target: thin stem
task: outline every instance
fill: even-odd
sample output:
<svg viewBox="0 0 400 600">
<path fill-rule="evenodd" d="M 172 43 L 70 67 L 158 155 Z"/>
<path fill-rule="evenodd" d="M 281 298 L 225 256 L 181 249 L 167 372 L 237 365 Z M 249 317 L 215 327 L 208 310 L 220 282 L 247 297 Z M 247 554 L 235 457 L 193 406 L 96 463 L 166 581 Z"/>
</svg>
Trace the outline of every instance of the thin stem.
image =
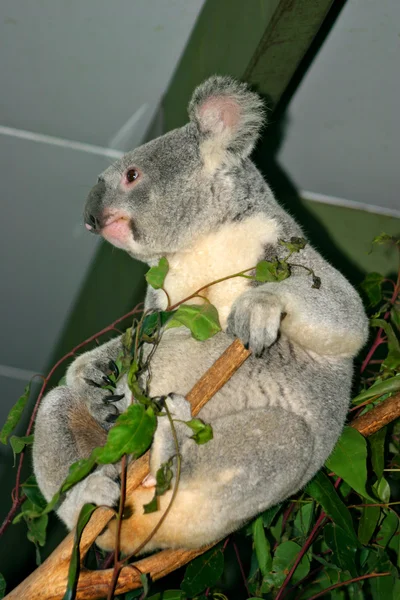
<svg viewBox="0 0 400 600">
<path fill-rule="evenodd" d="M 43 383 L 33 409 L 31 416 L 25 435 L 26 436 L 31 434 L 38 409 L 49 382 L 56 371 L 66 360 L 73 357 L 75 353 L 101 336 L 113 330 L 115 326 L 122 321 L 137 313 L 142 312 L 142 302 L 133 309 L 109 325 L 80 343 L 56 362 L 49 372 L 47 376 L 43 378 Z M 20 497 L 20 478 L 25 454 L 24 450 L 20 455 L 16 479 L 16 484 L 13 493 L 13 502 L 9 512 L 5 518 L 0 528 L 0 538 L 12 522 L 13 519 L 19 507 L 23 501 Z"/>
<path fill-rule="evenodd" d="M 194 292 L 182 300 L 174 304 L 167 309 L 169 311 L 175 310 L 177 308 L 182 304 L 186 302 L 199 295 L 200 292 L 208 288 L 224 281 L 238 277 L 248 277 L 244 274 L 255 269 L 257 267 L 255 266 L 252 267 L 228 276 L 223 277 L 207 284 L 199 288 Z M 249 278 L 253 279 L 252 277 Z"/>
<path fill-rule="evenodd" d="M 119 503 L 119 508 L 117 516 L 117 523 L 115 544 L 114 557 L 114 566 L 112 578 L 108 592 L 107 600 L 112 600 L 113 598 L 119 575 L 123 565 L 119 562 L 120 546 L 120 540 L 123 514 L 126 496 L 126 466 L 127 458 L 125 454 L 121 460 L 121 493 Z"/>
<path fill-rule="evenodd" d="M 242 562 L 240 556 L 238 548 L 235 542 L 233 541 L 232 543 L 236 556 L 239 567 L 243 581 L 245 587 L 248 595 L 250 598 L 251 594 L 251 593 L 248 587 L 247 581 Z"/>
<path fill-rule="evenodd" d="M 145 547 L 154 536 L 161 526 L 169 513 L 177 494 L 181 472 L 181 456 L 179 450 L 179 444 L 175 428 L 172 417 L 167 405 L 165 405 L 165 411 L 170 422 L 172 434 L 176 451 L 177 464 L 176 469 L 176 476 L 173 490 L 170 501 L 164 513 L 147 538 L 129 555 L 122 560 L 121 565 L 129 560 Z"/>
<path fill-rule="evenodd" d="M 361 581 L 367 579 L 377 577 L 391 576 L 391 572 L 385 572 L 383 573 L 373 573 L 361 576 L 342 582 L 333 585 L 328 587 L 314 595 L 308 598 L 308 600 L 315 600 L 325 595 L 329 592 L 340 587 Z"/>
</svg>

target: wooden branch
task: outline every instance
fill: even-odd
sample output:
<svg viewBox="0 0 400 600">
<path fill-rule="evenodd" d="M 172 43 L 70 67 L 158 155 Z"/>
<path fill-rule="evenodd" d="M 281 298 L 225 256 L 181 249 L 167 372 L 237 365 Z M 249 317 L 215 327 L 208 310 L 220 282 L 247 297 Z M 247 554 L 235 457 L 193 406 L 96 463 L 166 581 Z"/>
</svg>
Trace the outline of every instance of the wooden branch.
<svg viewBox="0 0 400 600">
<path fill-rule="evenodd" d="M 400 392 L 375 407 L 363 415 L 353 420 L 350 425 L 359 431 L 363 436 L 368 437 L 391 422 L 400 417 Z"/>
<path fill-rule="evenodd" d="M 15 589 L 6 596 L 7 600 L 19 599 L 40 600 L 60 600 L 65 595 L 70 558 L 74 543 L 74 532 L 71 532 L 41 566 L 37 569 Z M 206 403 L 230 378 L 250 354 L 239 340 L 235 340 L 195 385 L 186 397 L 191 404 L 194 417 Z M 141 586 L 140 573 L 148 573 L 154 581 L 184 565 L 208 549 L 207 547 L 195 550 L 166 550 L 139 561 L 133 566 L 124 567 L 119 577 L 116 593 L 123 593 Z M 78 599 L 93 600 L 105 597 L 112 577 L 113 568 L 100 571 L 91 571 L 82 567 L 78 583 L 76 597 Z M 114 515 L 114 511 L 104 508 L 99 508 L 94 513 L 83 533 L 80 545 L 81 562 L 92 544 Z M 131 495 L 149 473 L 149 452 L 129 466 L 127 480 L 127 496 Z"/>
<path fill-rule="evenodd" d="M 66 590 L 68 568 L 74 541 L 71 532 L 45 562 L 16 588 L 6 596 L 4 600 L 61 600 Z M 121 594 L 142 586 L 140 573 L 148 573 L 152 580 L 157 580 L 186 564 L 213 546 L 208 547 L 195 550 L 165 550 L 136 562 L 132 565 L 123 568 L 118 579 L 116 594 Z M 251 353 L 236 339 L 193 388 L 186 398 L 191 402 L 193 415 L 197 414 L 202 406 L 220 389 Z M 397 394 L 374 408 L 365 415 L 354 420 L 349 424 L 365 436 L 371 435 L 400 416 L 400 394 Z M 77 600 L 97 600 L 105 597 L 111 581 L 113 569 L 98 571 L 90 571 L 82 567 L 78 583 L 76 596 Z M 98 508 L 85 529 L 81 540 L 80 549 L 82 559 L 114 514 L 110 509 Z M 132 494 L 148 473 L 148 453 L 130 465 L 128 472 L 127 495 Z"/>
</svg>

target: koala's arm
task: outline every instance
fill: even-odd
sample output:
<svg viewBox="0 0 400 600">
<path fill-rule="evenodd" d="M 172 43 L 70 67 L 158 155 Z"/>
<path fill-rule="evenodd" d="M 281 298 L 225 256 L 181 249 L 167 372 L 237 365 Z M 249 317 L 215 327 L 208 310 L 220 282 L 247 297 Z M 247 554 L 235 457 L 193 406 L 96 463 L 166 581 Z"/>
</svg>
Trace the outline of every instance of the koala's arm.
<svg viewBox="0 0 400 600">
<path fill-rule="evenodd" d="M 320 289 L 312 288 L 313 281 L 307 270 L 299 266 L 293 267 L 291 276 L 281 282 L 268 282 L 245 292 L 235 302 L 228 320 L 228 330 L 241 338 L 244 343 L 249 344 L 255 353 L 260 353 L 277 339 L 279 331 L 304 348 L 324 356 L 354 357 L 366 341 L 368 334 L 368 323 L 360 297 L 347 280 L 321 257 L 313 248 L 307 246 L 303 251 L 292 256 L 289 262 L 312 269 L 321 280 Z"/>
</svg>

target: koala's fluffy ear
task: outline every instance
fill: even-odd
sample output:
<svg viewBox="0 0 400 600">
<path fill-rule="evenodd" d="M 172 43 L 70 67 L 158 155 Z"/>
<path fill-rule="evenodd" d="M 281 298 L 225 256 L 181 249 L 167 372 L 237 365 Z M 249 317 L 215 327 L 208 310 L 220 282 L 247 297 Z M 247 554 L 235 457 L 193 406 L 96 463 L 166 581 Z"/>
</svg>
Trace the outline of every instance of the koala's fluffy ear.
<svg viewBox="0 0 400 600">
<path fill-rule="evenodd" d="M 262 100 L 258 95 L 250 91 L 245 84 L 237 81 L 229 77 L 213 76 L 195 89 L 188 110 L 190 119 L 195 125 L 199 133 L 200 147 L 203 158 L 208 166 L 215 168 L 228 160 L 233 160 L 243 158 L 249 155 L 255 144 L 264 121 L 264 113 Z"/>
</svg>

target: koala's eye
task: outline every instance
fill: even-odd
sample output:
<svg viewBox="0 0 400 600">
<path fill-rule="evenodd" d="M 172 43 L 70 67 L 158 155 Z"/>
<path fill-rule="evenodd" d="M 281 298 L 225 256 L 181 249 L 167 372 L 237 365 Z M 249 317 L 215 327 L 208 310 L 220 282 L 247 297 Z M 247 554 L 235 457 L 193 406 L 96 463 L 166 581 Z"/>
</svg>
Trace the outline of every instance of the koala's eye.
<svg viewBox="0 0 400 600">
<path fill-rule="evenodd" d="M 139 172 L 135 169 L 129 169 L 126 173 L 126 179 L 128 183 L 131 183 L 135 181 L 139 176 Z"/>
</svg>

